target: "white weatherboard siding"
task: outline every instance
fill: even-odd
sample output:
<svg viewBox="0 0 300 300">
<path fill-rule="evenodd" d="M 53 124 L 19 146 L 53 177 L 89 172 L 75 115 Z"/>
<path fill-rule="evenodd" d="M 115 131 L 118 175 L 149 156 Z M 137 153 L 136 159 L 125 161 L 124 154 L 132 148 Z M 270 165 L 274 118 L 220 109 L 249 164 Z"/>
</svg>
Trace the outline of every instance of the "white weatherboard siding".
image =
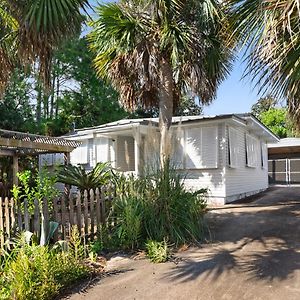
<svg viewBox="0 0 300 300">
<path fill-rule="evenodd" d="M 267 159 L 267 152 L 266 141 L 275 143 L 279 139 L 251 115 L 244 115 L 228 115 L 209 117 L 197 116 L 177 117 L 173 118 L 172 133 L 172 140 L 170 144 L 171 161 L 173 165 L 185 179 L 185 186 L 193 191 L 205 188 L 209 189 L 209 204 L 224 204 L 258 192 L 268 187 Z M 158 125 L 158 119 L 152 119 L 130 119 L 122 120 L 96 127 L 79 130 L 67 138 L 83 141 L 82 145 L 71 153 L 71 163 L 83 165 L 88 170 L 98 162 L 103 161 L 112 162 L 113 167 L 125 172 L 130 172 L 134 171 L 138 174 L 159 168 L 159 159 L 160 141 Z M 45 165 L 52 165 L 54 157 L 46 157 Z"/>
<path fill-rule="evenodd" d="M 235 162 L 235 166 L 230 166 L 229 161 L 230 141 L 227 145 L 226 149 L 227 165 L 225 172 L 226 202 L 230 202 L 266 189 L 268 185 L 267 167 L 262 167 L 261 158 L 262 151 L 264 152 L 268 151 L 264 145 L 261 149 L 261 143 L 265 144 L 264 142 L 259 140 L 258 137 L 253 136 L 246 131 L 243 127 L 234 127 L 235 135 L 234 139 L 235 153 L 239 154 L 234 160 Z M 226 130 L 226 138 L 230 139 L 231 127 Z M 250 162 L 251 167 L 247 166 L 246 153 L 246 149 L 248 152 L 248 159 Z M 266 161 L 267 153 L 263 154 L 264 159 Z M 251 144 L 249 146 L 249 140 Z"/>
<path fill-rule="evenodd" d="M 188 189 L 195 190 L 203 188 L 207 188 L 209 193 L 209 202 L 212 204 L 224 204 L 225 191 L 224 178 L 225 164 L 223 151 L 224 147 L 224 126 L 221 124 L 216 124 L 213 126 L 204 126 L 201 131 L 201 128 L 192 128 L 184 130 L 185 132 L 185 169 L 182 173 L 186 173 L 185 185 Z M 200 168 L 195 169 L 195 164 Z M 201 136 L 201 145 L 200 143 L 199 136 Z M 197 149 L 193 149 L 194 146 Z"/>
</svg>

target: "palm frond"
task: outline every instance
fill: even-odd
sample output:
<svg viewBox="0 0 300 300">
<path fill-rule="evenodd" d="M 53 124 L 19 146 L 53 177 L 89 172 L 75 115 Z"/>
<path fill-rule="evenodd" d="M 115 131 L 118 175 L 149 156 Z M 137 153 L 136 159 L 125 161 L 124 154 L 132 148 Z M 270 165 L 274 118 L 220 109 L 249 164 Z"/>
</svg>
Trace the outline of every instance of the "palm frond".
<svg viewBox="0 0 300 300">
<path fill-rule="evenodd" d="M 109 163 L 99 163 L 90 171 L 86 171 L 82 166 L 78 166 L 70 165 L 63 166 L 58 170 L 57 181 L 66 184 L 77 187 L 82 190 L 88 189 L 94 189 L 108 183 L 112 176 L 111 169 Z"/>
<path fill-rule="evenodd" d="M 227 36 L 222 31 L 225 18 L 225 13 L 217 1 L 211 0 L 197 1 L 191 0 L 187 1 L 177 0 L 161 1 L 123 1 L 118 4 L 108 4 L 100 5 L 97 11 L 99 19 L 91 23 L 93 29 L 89 36 L 90 46 L 96 57 L 94 61 L 98 76 L 110 80 L 120 94 L 120 99 L 125 108 L 132 110 L 143 107 L 147 108 L 159 105 L 159 72 L 162 58 L 170 64 L 173 72 L 173 104 L 175 110 L 181 94 L 191 92 L 199 97 L 204 102 L 210 102 L 214 97 L 217 86 L 229 72 L 231 65 L 232 53 L 226 43 Z"/>
<path fill-rule="evenodd" d="M 300 75 L 300 28 L 299 24 L 300 18 L 300 9 L 299 0 L 242 0 L 228 0 L 232 7 L 232 22 L 235 34 L 239 37 L 242 42 L 241 45 L 247 47 L 248 56 L 247 75 L 251 75 L 260 91 L 263 94 L 271 93 L 278 98 L 284 97 L 288 99 L 288 104 L 295 103 L 295 99 L 299 99 L 300 91 L 299 83 Z M 295 104 L 288 108 L 297 113 L 296 119 L 300 122 L 300 115 L 295 110 Z"/>
</svg>

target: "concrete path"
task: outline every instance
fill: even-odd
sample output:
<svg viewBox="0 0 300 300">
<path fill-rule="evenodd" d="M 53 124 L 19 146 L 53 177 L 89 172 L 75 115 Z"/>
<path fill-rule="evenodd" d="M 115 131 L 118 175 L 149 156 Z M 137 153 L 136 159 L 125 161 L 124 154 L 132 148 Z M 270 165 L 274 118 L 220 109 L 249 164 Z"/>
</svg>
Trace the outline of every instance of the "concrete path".
<svg viewBox="0 0 300 300">
<path fill-rule="evenodd" d="M 119 299 L 231 299 L 260 299 L 285 300 L 300 299 L 300 187 L 295 188 L 273 188 L 253 202 L 246 204 L 230 205 L 211 211 L 208 215 L 212 242 L 204 245 L 200 248 L 193 248 L 177 254 L 175 261 L 162 264 L 153 264 L 144 259 L 133 259 L 117 257 L 108 262 L 108 269 L 113 272 L 88 289 L 72 295 L 70 299 L 74 300 Z"/>
</svg>

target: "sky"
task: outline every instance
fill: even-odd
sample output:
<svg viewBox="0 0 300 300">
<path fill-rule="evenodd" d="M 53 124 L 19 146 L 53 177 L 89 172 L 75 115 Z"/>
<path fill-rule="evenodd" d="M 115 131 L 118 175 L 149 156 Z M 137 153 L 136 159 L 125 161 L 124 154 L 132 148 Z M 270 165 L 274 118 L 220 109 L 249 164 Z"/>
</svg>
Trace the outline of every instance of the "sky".
<svg viewBox="0 0 300 300">
<path fill-rule="evenodd" d="M 254 84 L 250 82 L 250 78 L 242 79 L 245 68 L 245 63 L 243 62 L 242 55 L 240 55 L 233 64 L 233 68 L 227 79 L 222 82 L 217 91 L 217 96 L 215 100 L 208 106 L 204 106 L 204 115 L 215 115 L 237 113 L 243 113 L 250 112 L 252 105 L 261 97 L 257 93 L 257 89 L 254 88 Z M 94 6 L 98 2 L 95 0 L 90 0 L 89 3 Z M 97 1 L 100 2 L 114 2 L 109 0 L 105 0 L 103 1 Z"/>
</svg>

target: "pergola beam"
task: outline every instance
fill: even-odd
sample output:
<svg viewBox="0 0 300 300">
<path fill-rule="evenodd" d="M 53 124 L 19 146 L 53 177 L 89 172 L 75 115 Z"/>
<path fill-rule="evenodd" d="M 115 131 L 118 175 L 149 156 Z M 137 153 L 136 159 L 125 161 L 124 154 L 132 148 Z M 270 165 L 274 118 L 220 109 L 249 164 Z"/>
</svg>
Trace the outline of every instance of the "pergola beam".
<svg viewBox="0 0 300 300">
<path fill-rule="evenodd" d="M 3 149 L 0 149 L 0 156 L 14 156 L 15 152 L 15 151 Z"/>
<path fill-rule="evenodd" d="M 12 139 L 0 137 L 0 147 L 2 146 L 7 147 L 22 149 L 44 150 L 49 151 L 60 153 L 65 152 L 71 152 L 74 148 L 75 147 L 59 145 L 43 143 L 30 141 L 25 141 L 16 139 Z"/>
</svg>

